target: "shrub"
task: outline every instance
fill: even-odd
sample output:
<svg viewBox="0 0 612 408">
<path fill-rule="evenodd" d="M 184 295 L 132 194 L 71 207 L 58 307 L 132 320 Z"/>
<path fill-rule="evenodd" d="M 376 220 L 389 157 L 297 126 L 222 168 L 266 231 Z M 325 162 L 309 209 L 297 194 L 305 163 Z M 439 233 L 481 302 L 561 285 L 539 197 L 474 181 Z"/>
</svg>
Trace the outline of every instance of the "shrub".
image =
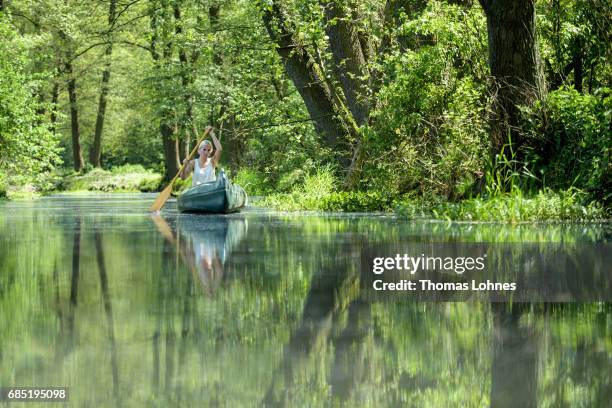
<svg viewBox="0 0 612 408">
<path fill-rule="evenodd" d="M 139 165 L 125 165 L 106 170 L 100 168 L 96 168 L 85 174 L 72 174 L 65 177 L 60 189 L 71 191 L 77 191 L 81 190 L 110 192 L 111 191 L 154 191 L 158 189 L 162 178 L 161 175 L 145 169 Z"/>
<path fill-rule="evenodd" d="M 156 177 L 154 178 L 143 178 L 138 185 L 138 190 L 142 192 L 155 192 L 160 190 L 161 186 L 161 177 Z"/>
<path fill-rule="evenodd" d="M 393 199 L 390 195 L 386 195 L 377 191 L 365 192 L 358 191 L 356 192 L 340 192 L 332 193 L 324 197 L 321 201 L 322 210 L 332 211 L 355 212 L 388 211 L 393 208 Z"/>
<path fill-rule="evenodd" d="M 316 170 L 315 174 L 307 175 L 304 179 L 304 183 L 302 187 L 297 189 L 303 194 L 314 199 L 322 198 L 328 195 L 336 189 L 337 182 L 332 169 L 329 165 Z"/>
<path fill-rule="evenodd" d="M 277 189 L 281 192 L 288 192 L 292 190 L 295 186 L 304 181 L 305 175 L 303 169 L 296 169 L 292 171 L 281 176 L 277 184 Z"/>
<path fill-rule="evenodd" d="M 379 69 L 384 72 L 386 79 L 377 96 L 377 104 L 372 113 L 372 127 L 363 130 L 363 145 L 368 157 L 363 166 L 361 189 L 369 189 L 373 186 L 400 194 L 414 190 L 421 194 L 434 194 L 453 199 L 466 195 L 474 181 L 483 171 L 489 140 L 487 132 L 486 41 L 486 22 L 479 7 L 459 7 L 442 2 L 429 2 L 419 19 L 402 18 L 397 33 L 404 38 L 431 38 L 435 41 L 424 41 L 420 46 L 395 49 L 383 61 Z"/>
<path fill-rule="evenodd" d="M 588 221 L 605 219 L 607 215 L 603 207 L 596 202 L 589 200 L 587 194 L 583 191 L 573 188 L 557 192 L 550 189 L 545 189 L 530 197 L 524 195 L 520 189 L 516 188 L 508 193 L 503 193 L 485 198 L 479 197 L 470 199 L 455 203 L 441 201 L 435 202 L 420 200 L 410 200 L 400 203 L 396 210 L 398 214 L 409 219 L 422 218 L 434 218 L 454 220 L 479 221 L 516 222 L 551 221 Z"/>
<path fill-rule="evenodd" d="M 7 188 L 6 181 L 3 175 L 1 173 L 0 175 L 0 199 L 8 197 L 7 196 Z"/>
<path fill-rule="evenodd" d="M 571 88 L 561 88 L 548 94 L 544 101 L 532 109 L 524 109 L 526 131 L 529 137 L 538 141 L 539 149 L 534 151 L 534 159 L 536 172 L 542 179 L 544 186 L 554 188 L 568 188 L 574 186 L 586 191 L 593 197 L 609 205 L 612 198 L 612 164 L 610 160 L 612 149 L 612 139 L 610 135 L 612 108 L 612 93 L 610 89 L 601 88 L 594 95 L 582 94 Z"/>
<path fill-rule="evenodd" d="M 264 198 L 261 204 L 275 208 L 288 211 L 306 210 L 329 211 L 360 212 L 375 211 L 388 211 L 392 209 L 394 200 L 392 195 L 375 191 L 336 191 L 337 182 L 331 167 L 323 167 L 314 174 L 305 176 L 303 185 L 297 187 L 290 193 L 275 194 Z"/>
<path fill-rule="evenodd" d="M 269 183 L 264 174 L 256 170 L 244 168 L 239 170 L 235 176 L 234 176 L 232 181 L 237 184 L 244 188 L 246 192 L 250 195 L 264 195 L 270 193 L 271 189 Z"/>
<path fill-rule="evenodd" d="M 184 180 L 180 178 L 180 177 L 175 180 L 173 187 L 173 193 L 177 194 L 182 191 L 191 187 L 192 183 L 192 178 L 190 175 L 188 178 Z M 160 188 L 164 188 L 165 186 L 166 185 L 161 185 L 161 181 L 160 184 Z"/>
</svg>

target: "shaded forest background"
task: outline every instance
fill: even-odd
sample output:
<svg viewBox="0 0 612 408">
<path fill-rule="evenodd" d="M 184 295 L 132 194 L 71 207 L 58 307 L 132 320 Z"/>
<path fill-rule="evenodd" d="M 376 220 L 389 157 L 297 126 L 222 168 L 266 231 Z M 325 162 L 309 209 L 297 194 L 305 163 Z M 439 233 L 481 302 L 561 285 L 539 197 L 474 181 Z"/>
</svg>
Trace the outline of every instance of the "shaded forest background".
<svg viewBox="0 0 612 408">
<path fill-rule="evenodd" d="M 85 173 L 96 167 L 110 168 L 138 164 L 171 178 L 206 124 L 216 126 L 224 147 L 223 164 L 255 194 L 287 192 L 303 184 L 310 174 L 329 174 L 342 191 L 380 191 L 391 196 L 421 196 L 452 201 L 494 191 L 578 188 L 592 198 L 609 205 L 611 188 L 612 82 L 612 8 L 607 0 L 525 0 L 437 1 L 379 0 L 368 2 L 349 0 L 229 0 L 101 0 L 84 2 L 68 0 L 0 0 L 0 184 L 27 180 L 40 190 L 57 188 L 59 180 L 71 171 Z"/>
</svg>

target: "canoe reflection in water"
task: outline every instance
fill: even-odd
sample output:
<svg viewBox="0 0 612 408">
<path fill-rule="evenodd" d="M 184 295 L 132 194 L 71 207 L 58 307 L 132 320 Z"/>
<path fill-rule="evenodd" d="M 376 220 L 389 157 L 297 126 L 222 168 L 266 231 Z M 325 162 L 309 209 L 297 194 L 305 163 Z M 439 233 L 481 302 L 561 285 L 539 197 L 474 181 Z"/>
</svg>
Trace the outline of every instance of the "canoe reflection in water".
<svg viewBox="0 0 612 408">
<path fill-rule="evenodd" d="M 224 267 L 232 252 L 239 244 L 246 235 L 248 228 L 248 223 L 246 219 L 241 217 L 211 216 L 204 217 L 187 215 L 176 218 L 176 230 L 173 230 L 165 219 L 159 216 L 152 217 L 158 228 L 167 241 L 174 247 L 181 259 L 188 267 L 194 276 L 195 280 L 200 282 L 205 293 L 212 295 L 221 283 L 224 275 Z"/>
</svg>

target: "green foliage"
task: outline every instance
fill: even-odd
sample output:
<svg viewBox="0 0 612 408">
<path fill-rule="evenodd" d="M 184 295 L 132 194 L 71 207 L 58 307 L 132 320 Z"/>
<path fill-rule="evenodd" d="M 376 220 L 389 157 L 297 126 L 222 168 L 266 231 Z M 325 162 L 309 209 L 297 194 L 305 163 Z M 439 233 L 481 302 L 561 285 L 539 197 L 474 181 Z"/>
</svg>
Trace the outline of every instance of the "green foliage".
<svg viewBox="0 0 612 408">
<path fill-rule="evenodd" d="M 245 189 L 246 192 L 251 196 L 256 196 L 265 195 L 271 192 L 268 182 L 263 174 L 253 169 L 244 168 L 239 170 L 232 180 L 234 183 L 238 184 Z"/>
<path fill-rule="evenodd" d="M 0 199 L 8 198 L 7 197 L 7 186 L 6 181 L 4 175 L 0 174 Z"/>
<path fill-rule="evenodd" d="M 31 96 L 37 92 L 37 82 L 33 76 L 28 74 L 25 69 L 28 63 L 26 43 L 10 28 L 7 19 L 4 14 L 0 14 L 0 80 L 0 171 L 12 174 L 27 175 L 34 180 L 38 174 L 51 171 L 59 162 L 58 155 L 59 151 L 57 141 L 49 128 L 49 124 L 45 117 L 37 113 L 38 109 L 46 108 Z"/>
<path fill-rule="evenodd" d="M 105 192 L 116 191 L 138 191 L 149 192 L 158 190 L 161 182 L 161 175 L 145 169 L 140 165 L 128 165 L 116 167 L 108 170 L 97 168 L 85 174 L 73 174 L 65 176 L 59 189 L 70 191 L 101 191 Z"/>
<path fill-rule="evenodd" d="M 561 192 L 544 192 L 547 200 L 573 186 L 609 206 L 612 188 L 610 178 L 610 47 L 606 1 L 562 0 L 537 4 L 538 42 L 551 91 L 540 105 L 524 109 L 524 136 L 530 151 L 513 152 L 510 144 L 495 156 L 490 150 L 488 117 L 490 106 L 486 18 L 478 2 L 415 1 L 411 2 L 339 2 L 340 6 L 357 17 L 350 22 L 358 32 L 371 40 L 364 82 L 371 116 L 354 132 L 338 135 L 338 145 L 325 148 L 300 94 L 295 87 L 264 26 L 261 12 L 270 2 L 134 2 L 123 10 L 108 33 L 108 3 L 84 5 L 73 0 L 15 1 L 8 3 L 0 37 L 1 66 L 0 160 L 27 175 L 6 177 L 6 184 L 20 184 L 22 190 L 45 191 L 55 188 L 106 190 L 124 189 L 150 191 L 159 188 L 159 181 L 136 170 L 122 170 L 142 182 L 121 179 L 111 168 L 136 163 L 153 172 L 163 172 L 165 164 L 160 130 L 165 129 L 168 142 L 176 141 L 182 159 L 195 140 L 195 130 L 209 124 L 216 126 L 224 148 L 222 164 L 235 171 L 233 179 L 252 195 L 270 196 L 263 201 L 278 208 L 347 211 L 389 210 L 404 196 L 404 211 L 417 216 L 436 216 L 430 209 L 449 201 L 468 209 L 473 201 L 497 201 L 499 216 L 519 193 L 525 201 L 535 199 L 544 186 Z M 111 171 L 96 170 L 84 175 L 67 174 L 65 183 L 57 183 L 63 173 L 46 171 L 57 163 L 58 145 L 49 131 L 52 89 L 59 84 L 57 131 L 66 167 L 72 163 L 72 148 L 64 60 L 69 57 L 76 75 L 81 142 L 85 159 L 91 147 L 107 41 L 113 40 L 110 85 L 102 145 L 102 165 Z M 347 101 L 332 51 L 333 46 L 329 33 L 337 21 L 328 21 L 321 3 L 302 0 L 281 1 L 286 25 L 294 30 L 293 39 L 314 60 L 338 107 Z M 357 159 L 355 191 L 343 191 L 348 164 L 337 158 L 350 158 L 359 142 L 364 155 Z M 175 193 L 190 186 L 190 179 L 175 183 Z M 219 5 L 216 18 L 209 13 Z M 576 90 L 558 86 L 573 84 Z"/>
<path fill-rule="evenodd" d="M 329 194 L 321 200 L 321 209 L 328 211 L 357 212 L 390 211 L 393 207 L 394 199 L 392 196 L 376 191 L 370 191 L 366 192 L 360 191 L 352 191 L 350 192 L 337 192 Z"/>
<path fill-rule="evenodd" d="M 162 170 L 161 162 L 163 158 L 161 140 L 157 135 L 160 130 L 153 125 L 156 125 L 146 118 L 138 115 L 133 112 L 127 111 L 128 118 L 110 117 L 106 120 L 114 120 L 116 128 L 112 129 L 117 133 L 106 134 L 104 140 L 103 159 L 103 166 L 110 168 L 118 166 L 122 166 L 131 163 L 137 163 L 146 168 L 158 171 Z M 111 110 L 111 116 L 119 113 Z"/>
<path fill-rule="evenodd" d="M 385 83 L 378 95 L 378 107 L 373 114 L 374 127 L 364 135 L 367 155 L 362 188 L 383 183 L 386 189 L 402 193 L 416 189 L 422 194 L 442 195 L 451 198 L 463 195 L 465 189 L 483 169 L 488 145 L 485 109 L 486 103 L 486 26 L 481 10 L 477 7 L 467 8 L 449 5 L 443 2 L 431 2 L 420 18 L 413 20 L 404 19 L 396 34 L 423 45 L 408 49 L 396 48 L 378 69 L 385 73 Z"/>
<path fill-rule="evenodd" d="M 175 180 L 172 191 L 173 194 L 177 194 L 184 190 L 189 189 L 192 185 L 192 177 L 191 175 L 186 179 L 184 180 L 180 178 L 180 177 Z M 165 186 L 160 185 L 160 189 L 164 187 Z"/>
<path fill-rule="evenodd" d="M 451 203 L 443 200 L 427 201 L 420 199 L 411 199 L 401 202 L 396 210 L 399 215 L 409 219 L 426 218 L 472 221 L 523 222 L 546 221 L 585 221 L 602 220 L 610 215 L 598 204 L 590 200 L 584 192 L 574 188 L 557 192 L 547 189 L 542 190 L 530 197 L 526 196 L 517 188 L 508 193 L 502 193 L 484 198 L 480 197 L 469 199 L 456 203 Z"/>
<path fill-rule="evenodd" d="M 531 110 L 525 109 L 526 127 L 529 137 L 538 140 L 541 148 L 534 151 L 533 166 L 542 180 L 543 185 L 553 188 L 565 188 L 574 186 L 589 192 L 591 196 L 609 204 L 612 198 L 612 164 L 610 156 L 612 152 L 612 94 L 610 89 L 602 88 L 593 95 L 579 93 L 571 88 L 562 88 L 552 92 L 539 104 Z"/>
<path fill-rule="evenodd" d="M 393 195 L 375 191 L 337 191 L 338 182 L 331 167 L 323 167 L 313 174 L 306 176 L 302 185 L 295 188 L 289 193 L 283 193 L 273 194 L 264 198 L 261 204 L 285 211 L 296 211 L 305 210 L 328 211 L 360 212 L 375 211 L 390 211 L 393 207 Z"/>
<path fill-rule="evenodd" d="M 486 169 L 483 180 L 485 184 L 484 195 L 488 197 L 494 197 L 504 194 L 505 192 L 518 190 L 523 191 L 531 191 L 537 188 L 537 184 L 540 180 L 533 174 L 530 168 L 532 163 L 519 159 L 516 150 L 514 150 L 510 132 L 508 134 L 508 141 L 502 148 L 500 152 L 496 154 L 493 160 L 488 160 L 485 169 Z"/>
<path fill-rule="evenodd" d="M 305 175 L 303 168 L 299 168 L 287 173 L 282 175 L 277 184 L 277 190 L 281 192 L 285 192 L 290 191 L 292 187 L 293 187 L 299 183 L 303 182 Z"/>
<path fill-rule="evenodd" d="M 262 202 L 263 205 L 267 205 L 278 209 L 291 211 L 302 210 L 324 210 L 321 206 L 323 199 L 335 191 L 337 185 L 337 181 L 330 166 L 320 168 L 314 173 L 306 176 L 302 185 L 298 185 L 289 193 L 283 193 L 273 194 L 265 198 Z"/>
<path fill-rule="evenodd" d="M 586 88 L 590 94 L 594 90 L 603 86 L 612 86 L 609 79 L 612 72 L 612 65 L 609 58 L 612 51 L 609 26 L 610 16 L 610 6 L 607 0 L 558 0 L 551 2 L 537 2 L 539 40 L 540 52 L 552 91 L 563 84 L 573 84 L 577 89 Z"/>
</svg>

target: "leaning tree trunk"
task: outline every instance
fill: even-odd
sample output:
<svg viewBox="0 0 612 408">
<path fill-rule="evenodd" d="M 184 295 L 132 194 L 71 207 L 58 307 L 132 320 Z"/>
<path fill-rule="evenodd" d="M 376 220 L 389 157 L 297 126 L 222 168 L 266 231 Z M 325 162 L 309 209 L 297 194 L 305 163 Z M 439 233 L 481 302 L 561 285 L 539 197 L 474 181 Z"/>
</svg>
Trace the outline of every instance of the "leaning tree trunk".
<svg viewBox="0 0 612 408">
<path fill-rule="evenodd" d="M 334 60 L 334 72 L 340 83 L 347 107 L 356 126 L 365 125 L 368 121 L 370 110 L 371 93 L 370 72 L 367 64 L 373 48 L 370 36 L 360 31 L 355 22 L 360 19 L 355 5 L 350 6 L 344 5 L 335 0 L 319 0 L 324 10 L 326 22 L 326 33 L 329 39 L 330 50 Z M 362 142 L 359 132 L 353 132 L 352 149 L 352 156 L 345 180 L 347 187 L 352 188 L 357 183 L 363 159 Z"/>
<path fill-rule="evenodd" d="M 323 143 L 334 151 L 338 151 L 338 142 L 347 131 L 339 117 L 333 98 L 332 91 L 327 84 L 321 72 L 317 70 L 316 62 L 308 52 L 294 36 L 294 29 L 290 26 L 278 1 L 273 1 L 271 7 L 264 7 L 262 11 L 264 24 L 284 65 L 286 73 L 293 83 L 304 101 L 307 110 L 314 123 L 315 130 L 322 137 Z"/>
<path fill-rule="evenodd" d="M 530 105 L 543 95 L 544 85 L 536 39 L 536 32 L 534 0 L 479 0 L 485 11 L 487 23 L 490 71 L 494 81 L 492 87 L 494 97 L 493 116 L 491 124 L 491 140 L 494 154 L 499 152 L 510 140 L 515 151 L 525 144 L 520 128 L 520 116 L 519 105 Z"/>
<path fill-rule="evenodd" d="M 109 85 L 111 73 L 111 58 L 113 45 L 111 40 L 106 48 L 104 57 L 106 61 L 104 70 L 102 74 L 102 81 L 95 127 L 94 141 L 90 151 L 90 161 L 94 167 L 101 167 L 101 143 L 107 103 L 107 97 L 109 90 Z M 109 30 L 111 30 L 115 20 L 116 0 L 110 0 L 108 19 L 109 23 Z"/>
<path fill-rule="evenodd" d="M 368 92 L 369 88 L 368 84 L 369 72 L 367 65 L 367 57 L 370 46 L 370 40 L 359 33 L 358 29 L 353 22 L 349 10 L 334 0 L 322 0 L 326 18 L 326 32 L 328 36 L 332 55 L 334 60 L 334 70 L 339 80 L 349 108 L 357 124 L 361 126 L 366 123 L 369 115 L 370 108 Z"/>
<path fill-rule="evenodd" d="M 74 170 L 78 172 L 84 168 L 84 163 L 80 141 L 80 133 L 78 115 L 77 97 L 76 86 L 76 81 L 73 74 L 72 62 L 67 62 L 65 65 L 66 72 L 68 76 L 68 82 L 67 86 L 70 105 L 71 127 L 72 144 L 73 152 Z"/>
</svg>

